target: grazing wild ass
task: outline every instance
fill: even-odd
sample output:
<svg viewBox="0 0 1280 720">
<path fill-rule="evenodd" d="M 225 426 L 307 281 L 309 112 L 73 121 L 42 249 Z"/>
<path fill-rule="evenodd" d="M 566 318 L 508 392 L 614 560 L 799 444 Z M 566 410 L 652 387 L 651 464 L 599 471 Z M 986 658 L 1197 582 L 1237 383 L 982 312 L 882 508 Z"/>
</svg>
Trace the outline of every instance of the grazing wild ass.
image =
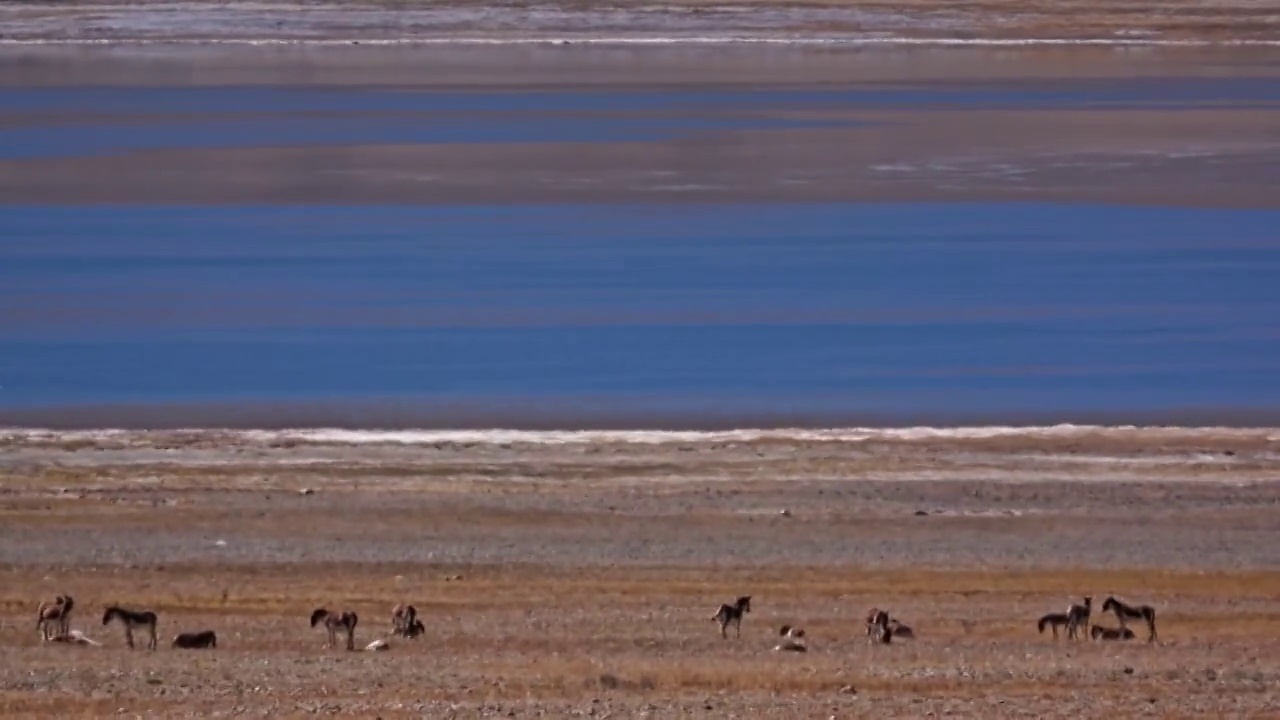
<svg viewBox="0 0 1280 720">
<path fill-rule="evenodd" d="M 334 647 L 338 630 L 343 630 L 347 638 L 347 650 L 354 650 L 354 631 L 358 622 L 358 616 L 353 611 L 345 611 L 339 614 L 330 611 L 324 608 L 318 608 L 311 614 L 310 623 L 312 628 L 323 622 L 328 638 L 325 647 Z"/>
</svg>

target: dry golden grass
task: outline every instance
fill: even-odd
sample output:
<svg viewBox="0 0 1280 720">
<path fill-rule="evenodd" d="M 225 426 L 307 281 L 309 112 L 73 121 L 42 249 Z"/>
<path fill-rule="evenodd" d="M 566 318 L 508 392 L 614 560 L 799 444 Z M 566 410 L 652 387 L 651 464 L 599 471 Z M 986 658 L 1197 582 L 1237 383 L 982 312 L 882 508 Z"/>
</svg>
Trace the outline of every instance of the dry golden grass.
<svg viewBox="0 0 1280 720">
<path fill-rule="evenodd" d="M 1180 699 L 1222 709 L 1218 696 L 1223 687 L 1254 693 L 1242 703 L 1275 699 L 1255 685 L 1280 678 L 1280 652 L 1269 639 L 1280 636 L 1280 613 L 1268 603 L 1280 589 L 1280 573 L 931 571 L 812 568 L 722 569 L 713 574 L 687 568 L 585 569 L 341 564 L 220 568 L 197 565 L 135 570 L 99 569 L 54 577 L 43 570 L 9 568 L 0 609 L 9 618 L 1 713 L 87 716 L 103 713 L 225 708 L 307 713 L 305 696 L 318 693 L 335 709 L 396 717 L 396 707 L 465 708 L 476 714 L 581 709 L 606 702 L 624 716 L 653 704 L 670 712 L 798 714 L 877 711 L 904 716 L 961 702 L 1006 709 L 1059 707 L 1063 717 L 1094 707 L 1135 708 L 1154 695 L 1166 710 L 1178 710 Z M 1034 619 L 1087 590 L 1104 588 L 1160 607 L 1160 643 L 1068 643 L 1035 634 Z M 322 650 L 322 634 L 305 626 L 309 608 L 320 605 L 354 609 L 361 614 L 360 645 L 385 632 L 393 602 L 413 601 L 429 626 L 425 639 L 397 642 L 390 653 L 372 654 Z M 125 651 L 118 628 L 100 629 L 96 612 L 106 600 L 126 597 L 161 613 L 165 641 L 177 632 L 211 628 L 219 632 L 220 648 L 211 652 Z M 35 600 L 63 588 L 73 589 L 82 611 L 74 624 L 105 643 L 105 648 L 41 647 L 35 633 L 16 620 L 32 615 Z M 885 647 L 865 644 L 860 617 L 869 605 L 888 607 L 916 627 L 921 639 Z M 722 641 L 709 617 L 716 603 L 751 591 L 757 609 L 745 619 L 742 640 Z M 803 656 L 773 652 L 778 624 L 805 626 L 814 649 Z M 104 682 L 114 694 L 105 699 L 77 689 Z M 236 684 L 268 689 L 246 694 Z"/>
</svg>

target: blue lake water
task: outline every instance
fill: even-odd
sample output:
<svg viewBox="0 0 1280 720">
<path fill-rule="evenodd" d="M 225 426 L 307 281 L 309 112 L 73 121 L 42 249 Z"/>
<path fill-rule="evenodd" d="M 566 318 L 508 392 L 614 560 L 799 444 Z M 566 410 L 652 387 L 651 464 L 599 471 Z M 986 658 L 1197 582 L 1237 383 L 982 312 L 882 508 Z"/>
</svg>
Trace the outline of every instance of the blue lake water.
<svg viewBox="0 0 1280 720">
<path fill-rule="evenodd" d="M 649 202 L 623 159 L 602 170 L 573 162 L 598 142 L 667 157 L 659 182 L 677 190 L 790 161 L 788 153 L 755 154 L 825 132 L 828 143 L 876 144 L 862 129 L 914 122 L 930 153 L 913 158 L 917 186 L 983 181 L 1016 195 L 1046 183 L 1064 197 L 1091 178 L 1146 184 L 1167 176 L 1183 190 L 1235 177 L 1253 190 L 1273 180 L 1241 176 L 1275 149 L 1255 135 L 1239 148 L 1202 120 L 1203 139 L 1180 129 L 1131 150 L 1102 131 L 1093 144 L 1074 126 L 1065 146 L 1013 123 L 1014 143 L 972 134 L 947 145 L 948 123 L 936 111 L 977 111 L 1032 124 L 1065 109 L 1087 118 L 1134 109 L 1158 118 L 1193 109 L 1277 114 L 1280 84 L 1275 77 L 1147 77 L 826 87 L 441 91 L 374 87 L 13 87 L 0 92 L 0 179 L 17 191 L 26 173 L 53 189 L 111 183 L 113 168 L 141 167 L 129 205 L 78 204 L 71 189 L 58 204 L 0 203 L 0 410 L 122 404 L 362 402 L 558 404 L 590 399 L 611 408 L 724 409 L 734 412 L 972 414 L 1160 411 L 1175 408 L 1276 408 L 1280 397 L 1280 211 L 1029 202 L 832 203 L 709 201 L 692 192 L 673 205 Z M 396 174 L 425 199 L 449 189 L 450 175 L 426 158 L 420 165 L 358 155 L 361 147 L 442 145 L 477 147 L 471 204 L 417 206 L 336 204 L 236 205 L 214 196 L 195 207 L 152 203 L 146 190 L 219 172 L 203 191 L 215 196 L 225 182 L 283 192 L 306 187 L 337 193 Z M 484 204 L 514 162 L 505 147 L 525 142 L 553 147 L 520 180 L 535 185 L 544 170 L 570 190 L 612 182 L 625 202 Z M 292 148 L 281 169 L 214 164 L 189 149 Z M 818 155 L 775 172 L 774 191 L 799 178 L 818 189 L 849 178 Z M 951 172 L 984 151 L 1006 178 Z M 901 189 L 899 174 L 878 171 L 872 181 Z M 895 169 L 893 152 L 864 162 Z M 722 143 L 722 154 L 690 151 Z"/>
<path fill-rule="evenodd" d="M 4 207 L 0 255 L 0 408 L 122 403 L 400 399 L 550 402 L 577 398 L 737 410 L 975 412 L 1150 410 L 1183 407 L 1267 407 L 1280 399 L 1280 211 L 1149 208 L 1064 204 L 903 204 L 543 205 L 441 207 Z"/>
</svg>

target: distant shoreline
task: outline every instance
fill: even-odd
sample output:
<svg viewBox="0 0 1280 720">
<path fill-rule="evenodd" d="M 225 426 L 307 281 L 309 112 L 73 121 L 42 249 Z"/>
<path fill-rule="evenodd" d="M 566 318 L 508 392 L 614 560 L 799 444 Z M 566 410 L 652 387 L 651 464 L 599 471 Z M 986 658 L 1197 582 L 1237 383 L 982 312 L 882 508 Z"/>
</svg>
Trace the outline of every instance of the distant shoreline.
<svg viewBox="0 0 1280 720">
<path fill-rule="evenodd" d="M 959 5 L 938 0 L 851 3 L 846 0 L 819 0 L 815 2 L 676 0 L 659 4 L 624 0 L 573 4 L 520 1 L 491 6 L 477 3 L 445 2 L 409 6 L 368 0 L 297 2 L 105 2 L 82 0 L 78 2 L 31 2 L 0 6 L 0 22 L 6 42 L 122 43 L 134 42 L 373 43 L 536 42 L 735 42 L 897 44 L 986 44 L 1101 43 L 1122 45 L 1280 43 L 1280 26 L 1271 10 L 1245 0 L 1141 2 L 1119 5 L 1098 2 L 1034 3 L 990 2 Z"/>
<path fill-rule="evenodd" d="M 843 428 L 1042 428 L 1067 425 L 1102 428 L 1218 428 L 1251 429 L 1280 427 L 1280 408 L 1194 408 L 1057 411 L 880 411 L 798 410 L 740 407 L 717 410 L 709 401 L 681 408 L 636 402 L 631 407 L 602 399 L 589 402 L 477 402 L 413 400 L 409 401 L 347 401 L 135 403 L 0 408 L 0 434 L 7 430 L 91 431 L 96 430 L 252 430 L 486 431 L 496 429 L 522 431 L 679 431 L 702 432 L 767 429 L 809 430 Z"/>
<path fill-rule="evenodd" d="M 120 38 L 0 38 L 0 46 L 72 47 L 81 46 L 147 47 L 222 46 L 268 47 L 273 46 L 326 46 L 416 47 L 482 46 L 488 47 L 543 45 L 549 46 L 572 45 L 629 47 L 634 46 L 749 46 L 753 45 L 853 49 L 883 47 L 925 47 L 1031 48 L 1044 47 L 1187 48 L 1206 47 L 1280 47 L 1280 38 L 1245 38 L 1221 39 L 1118 37 L 1066 37 L 968 38 L 892 36 L 876 37 L 795 37 L 760 35 L 694 36 L 632 35 L 598 36 L 566 34 L 554 35 L 491 37 L 481 36 L 360 38 L 299 38 L 264 36 L 237 38 L 203 37 L 179 38 L 146 38 L 125 36 Z"/>
</svg>

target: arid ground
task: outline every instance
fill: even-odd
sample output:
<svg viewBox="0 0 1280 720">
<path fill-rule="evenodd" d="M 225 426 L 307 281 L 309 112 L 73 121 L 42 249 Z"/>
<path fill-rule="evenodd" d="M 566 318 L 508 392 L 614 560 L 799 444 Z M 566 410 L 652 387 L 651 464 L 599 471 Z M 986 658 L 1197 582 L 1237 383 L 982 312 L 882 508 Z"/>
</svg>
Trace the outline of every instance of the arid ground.
<svg viewBox="0 0 1280 720">
<path fill-rule="evenodd" d="M 1266 717 L 1280 708 L 1280 515 L 1280 431 L 1055 429 L 1037 432 L 617 435 L 441 433 L 375 434 L 262 432 L 0 433 L 1 713 L 8 716 L 295 716 L 322 714 L 368 717 L 1103 717 Z M 1107 595 L 1156 608 L 1159 640 L 1116 643 L 1071 642 L 1036 633 L 1036 618 L 1092 594 L 1095 624 L 1116 625 L 1096 609 Z M 426 635 L 379 653 L 324 649 L 324 632 L 308 628 L 308 613 L 319 605 L 358 612 L 358 647 L 385 635 L 394 603 L 413 602 L 426 622 Z M 63 592 L 77 599 L 72 624 L 102 647 L 42 644 L 33 624 L 37 603 Z M 128 651 L 119 626 L 101 627 L 102 608 L 113 603 L 160 613 L 160 649 Z M 915 627 L 918 640 L 868 645 L 861 618 L 875 605 Z M 718 605 L 746 593 L 754 597 L 739 638 L 721 639 L 711 616 Z M 217 650 L 183 651 L 168 647 L 175 632 L 216 630 Z M 782 623 L 808 630 L 809 653 L 774 652 Z"/>
</svg>

